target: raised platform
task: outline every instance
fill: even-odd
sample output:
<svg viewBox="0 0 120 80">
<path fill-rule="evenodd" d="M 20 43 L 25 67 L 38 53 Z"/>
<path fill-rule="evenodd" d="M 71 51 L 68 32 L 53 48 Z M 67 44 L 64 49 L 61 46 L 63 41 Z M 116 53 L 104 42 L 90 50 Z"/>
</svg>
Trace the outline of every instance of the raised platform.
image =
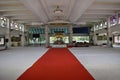
<svg viewBox="0 0 120 80">
<path fill-rule="evenodd" d="M 64 48 L 68 46 L 65 44 L 52 44 L 51 47 L 56 48 Z"/>
</svg>

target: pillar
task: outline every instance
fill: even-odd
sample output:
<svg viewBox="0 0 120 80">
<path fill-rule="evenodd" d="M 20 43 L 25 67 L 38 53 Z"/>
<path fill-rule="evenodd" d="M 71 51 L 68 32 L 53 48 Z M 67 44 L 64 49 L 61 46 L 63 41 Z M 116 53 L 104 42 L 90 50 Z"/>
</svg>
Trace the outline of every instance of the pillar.
<svg viewBox="0 0 120 80">
<path fill-rule="evenodd" d="M 25 36 L 24 31 L 21 31 L 21 46 L 25 46 Z M 22 27 L 24 27 L 25 30 L 24 24 Z"/>
<path fill-rule="evenodd" d="M 73 30 L 72 31 L 73 26 L 71 24 L 69 28 L 69 34 L 70 32 L 69 37 L 69 43 L 72 44 L 72 42 Z"/>
<path fill-rule="evenodd" d="M 24 34 L 25 38 L 25 45 L 29 45 L 29 37 L 30 39 L 29 32 L 29 26 L 24 25 L 25 30 Z"/>
<path fill-rule="evenodd" d="M 95 45 L 97 45 L 97 34 L 95 29 L 96 25 L 94 25 L 94 31 L 93 36 L 94 34 L 93 39 L 94 46 Z"/>
<path fill-rule="evenodd" d="M 108 46 L 111 46 L 112 45 L 112 41 L 110 41 L 110 37 L 112 37 L 112 34 L 110 28 L 110 18 L 108 18 L 107 22 L 108 20 L 107 32 L 107 42 Z"/>
<path fill-rule="evenodd" d="M 48 32 L 48 25 L 45 25 L 45 34 L 46 44 L 46 48 L 49 44 L 49 40 L 48 37 L 49 39 Z"/>
<path fill-rule="evenodd" d="M 7 18 L 7 22 L 6 29 L 6 33 L 5 38 L 9 40 L 8 41 L 6 44 L 7 48 L 10 48 L 11 46 L 11 31 L 10 22 L 11 20 Z"/>
</svg>

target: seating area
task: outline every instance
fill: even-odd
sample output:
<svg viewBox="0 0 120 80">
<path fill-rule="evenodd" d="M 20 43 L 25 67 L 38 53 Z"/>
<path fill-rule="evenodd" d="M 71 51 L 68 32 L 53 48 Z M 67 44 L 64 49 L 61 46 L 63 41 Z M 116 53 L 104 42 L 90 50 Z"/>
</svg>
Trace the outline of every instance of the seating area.
<svg viewBox="0 0 120 80">
<path fill-rule="evenodd" d="M 89 47 L 91 45 L 89 43 L 85 42 L 77 42 L 76 44 L 75 42 L 75 47 Z"/>
<path fill-rule="evenodd" d="M 85 42 L 79 42 L 73 41 L 72 44 L 73 47 L 88 47 L 92 45 L 91 43 Z"/>
</svg>

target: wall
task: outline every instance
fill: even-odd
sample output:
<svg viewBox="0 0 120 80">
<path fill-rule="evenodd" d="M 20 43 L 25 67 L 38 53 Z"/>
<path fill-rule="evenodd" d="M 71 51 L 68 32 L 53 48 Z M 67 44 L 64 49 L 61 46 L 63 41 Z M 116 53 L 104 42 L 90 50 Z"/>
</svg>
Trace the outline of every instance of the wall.
<svg viewBox="0 0 120 80">
<path fill-rule="evenodd" d="M 1 34 L 5 35 L 6 33 L 6 28 L 0 27 L 0 34 Z"/>
</svg>

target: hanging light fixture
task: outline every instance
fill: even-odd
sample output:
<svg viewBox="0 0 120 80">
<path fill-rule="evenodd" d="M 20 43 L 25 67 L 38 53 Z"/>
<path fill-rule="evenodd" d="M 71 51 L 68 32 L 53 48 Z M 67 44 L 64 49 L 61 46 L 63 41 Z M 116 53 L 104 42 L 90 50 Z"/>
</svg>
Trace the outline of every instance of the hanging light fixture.
<svg viewBox="0 0 120 80">
<path fill-rule="evenodd" d="M 57 4 L 56 10 L 55 8 L 54 13 L 56 15 L 62 15 L 63 14 L 63 10 L 61 9 L 60 8 Z"/>
</svg>

